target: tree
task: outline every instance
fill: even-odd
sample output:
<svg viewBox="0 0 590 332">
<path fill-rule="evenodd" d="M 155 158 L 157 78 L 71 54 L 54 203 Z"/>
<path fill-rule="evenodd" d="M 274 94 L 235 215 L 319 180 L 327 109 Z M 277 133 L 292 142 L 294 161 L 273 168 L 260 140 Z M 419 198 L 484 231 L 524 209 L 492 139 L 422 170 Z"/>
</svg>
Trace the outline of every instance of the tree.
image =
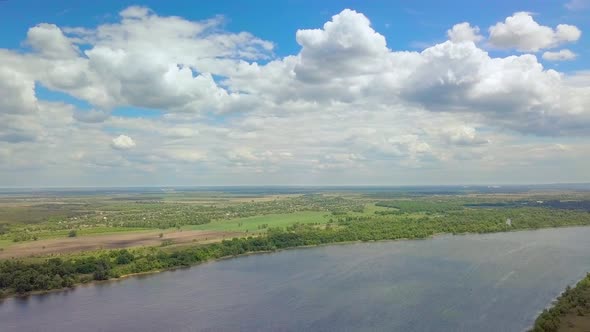
<svg viewBox="0 0 590 332">
<path fill-rule="evenodd" d="M 134 256 L 128 251 L 124 249 L 120 251 L 119 254 L 116 259 L 116 263 L 120 265 L 125 264 L 127 264 L 134 260 Z"/>
<path fill-rule="evenodd" d="M 31 280 L 30 271 L 25 271 L 21 273 L 14 277 L 13 284 L 13 286 L 16 292 L 22 294 L 30 291 L 33 290 L 33 286 L 31 282 Z"/>
<path fill-rule="evenodd" d="M 93 274 L 93 279 L 96 280 L 105 280 L 109 279 L 109 276 L 110 266 L 108 261 L 104 259 L 98 259 L 96 262 L 95 270 Z"/>
<path fill-rule="evenodd" d="M 107 280 L 108 278 L 108 274 L 104 267 L 101 266 L 97 268 L 97 269 L 93 274 L 93 279 L 96 280 Z"/>
<path fill-rule="evenodd" d="M 77 231 L 75 230 L 70 230 L 69 234 L 68 232 L 68 237 L 76 237 L 77 235 Z"/>
<path fill-rule="evenodd" d="M 63 279 L 59 274 L 55 274 L 51 281 L 50 280 L 49 289 L 54 289 L 63 287 L 64 282 Z"/>
</svg>

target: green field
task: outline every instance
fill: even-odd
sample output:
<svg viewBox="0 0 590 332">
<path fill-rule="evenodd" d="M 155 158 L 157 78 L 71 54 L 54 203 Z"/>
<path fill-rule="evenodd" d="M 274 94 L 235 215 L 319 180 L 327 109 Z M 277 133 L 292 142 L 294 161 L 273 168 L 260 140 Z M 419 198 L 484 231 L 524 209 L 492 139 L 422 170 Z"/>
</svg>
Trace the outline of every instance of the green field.
<svg viewBox="0 0 590 332">
<path fill-rule="evenodd" d="M 152 230 L 154 229 L 143 228 L 121 227 L 94 227 L 92 228 L 84 228 L 76 230 L 77 236 L 98 235 L 103 235 L 116 234 L 124 232 L 133 232 L 137 233 Z M 39 239 L 63 238 L 68 236 L 69 230 L 57 230 L 55 231 L 44 231 L 37 233 Z"/>
<path fill-rule="evenodd" d="M 7 247 L 8 246 L 13 243 L 13 241 L 6 239 L 0 239 L 0 249 L 3 248 Z"/>
<path fill-rule="evenodd" d="M 284 214 L 273 214 L 250 217 L 214 221 L 208 224 L 196 225 L 188 225 L 182 228 L 193 230 L 237 231 L 252 232 L 264 231 L 265 230 L 258 227 L 266 224 L 269 227 L 284 227 L 296 223 L 317 223 L 324 224 L 330 220 L 330 213 L 326 212 L 303 211 L 299 212 Z"/>
<path fill-rule="evenodd" d="M 350 212 L 348 213 L 352 216 L 372 216 L 378 211 L 390 211 L 393 209 L 388 207 L 377 206 L 373 203 L 369 204 L 364 205 L 364 210 L 361 214 L 361 212 Z"/>
</svg>

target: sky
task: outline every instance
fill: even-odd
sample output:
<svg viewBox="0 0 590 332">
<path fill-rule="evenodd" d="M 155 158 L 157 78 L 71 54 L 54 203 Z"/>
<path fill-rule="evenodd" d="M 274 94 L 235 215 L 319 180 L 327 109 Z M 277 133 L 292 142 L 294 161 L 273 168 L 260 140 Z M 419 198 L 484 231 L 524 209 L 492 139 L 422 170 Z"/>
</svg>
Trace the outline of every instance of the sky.
<svg viewBox="0 0 590 332">
<path fill-rule="evenodd" d="M 443 185 L 569 183 L 590 182 L 590 0 L 536 1 L 299 1 L 103 1 L 99 2 L 0 0 L 0 187 L 280 185 Z"/>
</svg>

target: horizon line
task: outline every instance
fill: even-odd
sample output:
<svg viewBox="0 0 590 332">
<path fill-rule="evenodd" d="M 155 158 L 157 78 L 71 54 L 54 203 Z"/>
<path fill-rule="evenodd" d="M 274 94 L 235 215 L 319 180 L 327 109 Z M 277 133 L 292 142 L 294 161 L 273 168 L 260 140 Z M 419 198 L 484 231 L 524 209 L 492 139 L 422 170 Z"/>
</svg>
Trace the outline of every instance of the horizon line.
<svg viewBox="0 0 590 332">
<path fill-rule="evenodd" d="M 5 189 L 104 189 L 127 188 L 204 188 L 227 187 L 313 187 L 317 188 L 334 187 L 424 187 L 479 187 L 483 186 L 488 187 L 493 187 L 528 186 L 547 186 L 570 185 L 590 185 L 590 182 L 550 182 L 546 183 L 486 183 L 464 184 L 374 184 L 262 184 L 258 185 L 254 184 L 242 184 L 200 185 L 137 185 L 115 186 L 27 186 L 0 186 L 0 190 Z"/>
</svg>

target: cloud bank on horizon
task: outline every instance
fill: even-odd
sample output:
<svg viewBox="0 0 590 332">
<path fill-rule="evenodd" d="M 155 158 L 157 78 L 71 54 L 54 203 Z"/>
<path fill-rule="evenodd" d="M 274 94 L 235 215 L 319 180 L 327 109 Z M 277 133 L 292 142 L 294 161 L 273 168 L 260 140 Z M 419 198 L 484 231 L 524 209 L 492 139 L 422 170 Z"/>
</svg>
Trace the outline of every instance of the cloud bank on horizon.
<svg viewBox="0 0 590 332">
<path fill-rule="evenodd" d="M 516 12 L 486 29 L 464 21 L 440 32 L 447 39 L 418 51 L 392 49 L 363 13 L 346 8 L 317 29 L 299 29 L 294 37 L 300 48 L 298 53 L 282 57 L 275 56 L 275 42 L 259 38 L 250 32 L 226 32 L 221 16 L 195 22 L 178 16 L 162 16 L 146 7 L 132 6 L 120 12 L 117 21 L 89 28 L 61 26 L 43 21 L 27 30 L 24 50 L 0 49 L 0 186 L 282 184 L 410 184 L 590 182 L 590 71 L 562 72 L 545 68 L 541 61 L 587 61 L 566 47 L 580 42 L 584 32 L 572 24 L 543 25 L 532 12 Z M 150 110 L 154 116 L 128 116 L 115 113 L 122 109 Z M 64 98 L 45 100 L 37 96 L 39 86 Z M 573 0 L 567 5 L 579 9 L 585 2 Z M 490 56 L 491 50 L 501 50 L 506 56 Z M 84 101 L 86 108 L 71 100 Z"/>
</svg>

